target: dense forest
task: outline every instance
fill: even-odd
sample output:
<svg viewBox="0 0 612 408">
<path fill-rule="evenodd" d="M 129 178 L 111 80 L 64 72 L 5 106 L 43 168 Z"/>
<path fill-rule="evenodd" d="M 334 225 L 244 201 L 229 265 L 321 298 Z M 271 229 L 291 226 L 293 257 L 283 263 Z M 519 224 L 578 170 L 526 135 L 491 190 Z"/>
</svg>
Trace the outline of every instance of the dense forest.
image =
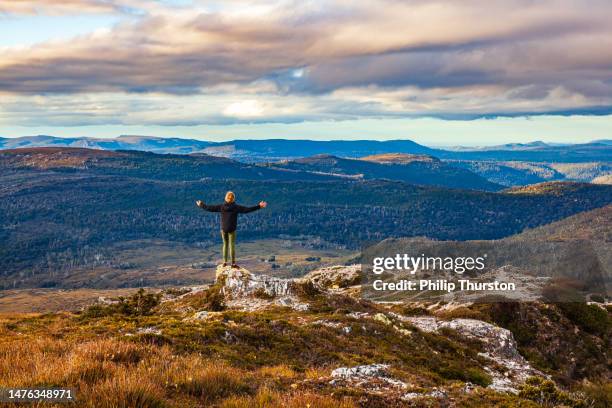
<svg viewBox="0 0 612 408">
<path fill-rule="evenodd" d="M 297 181 L 267 180 L 205 179 L 196 181 L 162 180 L 90 173 L 86 170 L 61 171 L 49 170 L 17 169 L 5 171 L 0 178 L 0 271 L 5 276 L 22 273 L 33 274 L 79 265 L 98 250 L 115 242 L 152 238 L 194 243 L 216 239 L 218 234 L 218 215 L 205 213 L 193 204 L 198 198 L 210 203 L 221 201 L 226 190 L 236 191 L 240 203 L 251 205 L 261 200 L 269 201 L 268 209 L 240 217 L 240 235 L 242 239 L 256 239 L 288 235 L 315 235 L 332 242 L 356 248 L 365 243 L 390 237 L 421 236 L 437 239 L 490 239 L 503 237 L 583 211 L 603 206 L 612 202 L 612 186 L 562 183 L 525 190 L 494 193 L 417 186 L 395 181 L 373 180 Z"/>
</svg>

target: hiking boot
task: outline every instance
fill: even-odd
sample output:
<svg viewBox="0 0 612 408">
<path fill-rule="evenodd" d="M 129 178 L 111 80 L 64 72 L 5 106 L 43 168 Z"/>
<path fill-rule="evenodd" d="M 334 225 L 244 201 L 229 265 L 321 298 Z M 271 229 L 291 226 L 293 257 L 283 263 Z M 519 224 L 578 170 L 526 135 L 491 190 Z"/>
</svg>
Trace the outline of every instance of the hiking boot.
<svg viewBox="0 0 612 408">
<path fill-rule="evenodd" d="M 227 267 L 227 263 L 225 261 L 222 265 L 222 267 Z"/>
<path fill-rule="evenodd" d="M 237 269 L 241 268 L 235 263 L 234 262 L 231 266 L 231 268 Z"/>
</svg>

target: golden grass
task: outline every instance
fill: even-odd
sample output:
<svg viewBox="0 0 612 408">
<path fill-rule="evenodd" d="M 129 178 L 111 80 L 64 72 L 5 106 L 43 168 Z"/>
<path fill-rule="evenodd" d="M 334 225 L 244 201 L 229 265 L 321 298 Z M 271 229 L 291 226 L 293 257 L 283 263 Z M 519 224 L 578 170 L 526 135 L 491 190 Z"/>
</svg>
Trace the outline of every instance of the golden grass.
<svg viewBox="0 0 612 408">
<path fill-rule="evenodd" d="M 70 290 L 56 289 L 26 289 L 4 290 L 0 299 L 0 313 L 52 312 L 59 311 L 67 311 L 78 310 L 85 306 L 89 305 L 96 301 L 99 297 L 108 297 L 129 296 L 138 290 L 133 288 L 111 289 L 88 289 L 84 288 Z"/>
<path fill-rule="evenodd" d="M 282 364 L 281 365 L 269 366 L 262 367 L 258 371 L 259 374 L 265 377 L 269 377 L 279 379 L 292 379 L 297 377 L 299 375 L 295 371 L 286 365 Z"/>
<path fill-rule="evenodd" d="M 322 318 L 353 324 L 334 311 L 348 306 L 345 299 L 334 298 L 334 303 L 316 303 L 308 314 L 273 308 L 255 313 L 224 311 L 210 321 L 185 320 L 185 315 L 168 310 L 164 313 L 144 316 L 119 314 L 96 318 L 66 313 L 0 316 L 0 387 L 69 387 L 75 390 L 78 401 L 76 407 L 120 408 L 125 407 L 318 407 L 401 406 L 400 395 L 371 395 L 363 390 L 332 386 L 328 383 L 332 368 L 375 362 L 394 362 L 389 374 L 415 387 L 426 389 L 432 386 L 451 387 L 457 383 L 458 373 L 482 373 L 474 357 L 479 349 L 478 345 L 457 341 L 454 336 L 417 333 L 407 338 L 398 336 L 392 328 L 375 321 L 363 321 L 363 330 L 356 330 L 348 337 L 337 329 L 307 323 Z M 454 398 L 461 397 L 461 406 L 534 406 L 531 402 L 513 395 L 501 396 L 483 388 L 480 394 L 463 395 L 462 387 L 451 390 Z M 592 394 L 602 401 L 609 390 L 597 387 Z M 138 329 L 150 327 L 160 330 L 161 334 L 140 334 Z M 399 360 L 402 350 L 410 359 Z"/>
<path fill-rule="evenodd" d="M 354 408 L 358 406 L 349 399 L 337 399 L 330 396 L 321 395 L 308 392 L 282 393 L 273 391 L 266 388 L 260 388 L 258 392 L 254 396 L 233 397 L 223 401 L 220 405 L 221 408 Z"/>
<path fill-rule="evenodd" d="M 326 377 L 330 375 L 330 371 L 329 369 L 325 369 L 318 367 L 311 367 L 306 370 L 305 374 L 305 378 L 311 380 L 318 380 L 319 378 Z"/>
<path fill-rule="evenodd" d="M 251 389 L 249 382 L 249 375 L 241 370 L 232 367 L 222 362 L 207 361 L 196 355 L 190 355 L 173 359 L 160 370 L 158 366 L 153 371 L 152 376 L 158 383 L 162 383 L 169 392 L 176 392 L 186 394 L 209 402 L 232 395 L 248 393 Z"/>
<path fill-rule="evenodd" d="M 99 408 L 131 408 L 135 407 L 144 408 L 162 408 L 170 405 L 166 402 L 163 388 L 153 382 L 148 378 L 137 372 L 124 370 L 117 373 L 112 377 L 101 382 L 97 383 L 95 387 L 91 387 L 88 394 L 77 396 L 85 399 L 85 406 Z"/>
<path fill-rule="evenodd" d="M 303 379 L 309 374 L 300 373 L 283 364 L 263 367 L 250 371 L 233 367 L 224 362 L 197 354 L 175 354 L 170 347 L 132 342 L 128 339 L 102 338 L 95 340 L 67 340 L 45 336 L 39 337 L 25 336 L 21 338 L 3 338 L 0 344 L 0 387 L 69 387 L 75 389 L 78 402 L 77 406 L 103 408 L 121 408 L 136 407 L 143 408 L 215 406 L 230 407 L 353 407 L 349 400 L 343 401 L 300 390 L 292 390 L 290 395 L 283 394 L 279 388 Z"/>
</svg>

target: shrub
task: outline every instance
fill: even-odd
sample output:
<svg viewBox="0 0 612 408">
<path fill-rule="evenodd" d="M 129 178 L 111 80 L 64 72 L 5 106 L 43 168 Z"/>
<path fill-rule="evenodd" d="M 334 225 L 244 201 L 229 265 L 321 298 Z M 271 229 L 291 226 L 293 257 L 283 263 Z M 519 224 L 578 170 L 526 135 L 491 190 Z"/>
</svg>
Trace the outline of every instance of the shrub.
<svg viewBox="0 0 612 408">
<path fill-rule="evenodd" d="M 158 306 L 161 300 L 161 293 L 146 293 L 142 287 L 133 295 L 127 298 L 121 297 L 117 298 L 117 302 L 105 305 L 96 304 L 91 306 L 84 311 L 83 316 L 85 318 L 95 318 L 119 314 L 131 316 L 142 316 L 149 315 L 153 313 L 154 308 Z"/>
<path fill-rule="evenodd" d="M 225 299 L 223 293 L 223 286 L 219 281 L 206 290 L 199 294 L 198 295 L 193 305 L 195 307 L 198 309 L 203 309 L 211 311 L 222 311 L 226 309 L 225 303 Z"/>
<path fill-rule="evenodd" d="M 544 407 L 568 406 L 574 408 L 586 408 L 586 405 L 584 401 L 558 389 L 552 381 L 539 377 L 529 377 L 519 390 L 519 396 L 525 399 L 531 400 Z"/>
<path fill-rule="evenodd" d="M 293 283 L 293 289 L 298 296 L 304 299 L 312 299 L 317 296 L 321 294 L 320 290 L 314 285 L 312 281 L 306 280 L 302 281 L 297 281 Z"/>
<path fill-rule="evenodd" d="M 594 384 L 590 383 L 586 385 L 582 388 L 582 392 L 584 393 L 584 397 L 587 403 L 590 408 L 607 408 L 612 407 L 612 382 L 606 382 L 604 383 L 596 383 Z"/>
<path fill-rule="evenodd" d="M 425 307 L 412 305 L 406 305 L 401 309 L 401 313 L 405 316 L 424 316 L 431 315 L 431 312 L 427 309 Z"/>
<path fill-rule="evenodd" d="M 444 378 L 454 380 L 460 380 L 466 382 L 470 382 L 485 387 L 491 384 L 492 380 L 488 374 L 479 368 L 473 367 L 464 368 L 457 365 L 450 365 L 438 368 L 436 371 Z"/>
<path fill-rule="evenodd" d="M 274 295 L 270 294 L 267 292 L 266 292 L 264 288 L 258 288 L 253 292 L 253 296 L 260 299 L 269 300 L 274 299 Z"/>
<path fill-rule="evenodd" d="M 559 303 L 558 307 L 566 317 L 579 327 L 590 333 L 600 335 L 605 335 L 609 332 L 611 325 L 610 317 L 607 311 L 595 305 L 591 305 L 580 302 L 572 302 L 570 303 Z"/>
</svg>

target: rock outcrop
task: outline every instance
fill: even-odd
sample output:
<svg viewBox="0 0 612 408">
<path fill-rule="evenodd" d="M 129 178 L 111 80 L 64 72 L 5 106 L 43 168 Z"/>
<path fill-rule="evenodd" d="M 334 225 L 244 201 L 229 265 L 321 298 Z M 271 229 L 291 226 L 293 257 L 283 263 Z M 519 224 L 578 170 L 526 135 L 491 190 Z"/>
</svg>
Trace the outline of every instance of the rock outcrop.
<svg viewBox="0 0 612 408">
<path fill-rule="evenodd" d="M 280 297 L 292 295 L 293 280 L 273 277 L 265 275 L 256 275 L 243 268 L 235 268 L 219 266 L 216 272 L 216 281 L 223 281 L 223 286 L 225 293 L 233 297 L 238 297 L 256 294 L 263 296 L 276 297 Z"/>
<path fill-rule="evenodd" d="M 371 364 L 352 367 L 341 367 L 333 370 L 331 374 L 333 378 L 330 382 L 331 385 L 348 385 L 355 387 L 366 389 L 370 391 L 383 391 L 391 389 L 402 389 L 407 388 L 407 384 L 399 380 L 390 377 L 388 374 L 389 364 Z"/>
<path fill-rule="evenodd" d="M 334 329 L 341 336 L 352 336 L 356 330 L 366 330 L 366 325 L 358 323 L 367 320 L 393 328 L 399 336 L 407 337 L 414 336 L 416 328 L 425 332 L 434 332 L 444 335 L 443 329 L 449 329 L 470 340 L 476 340 L 482 344 L 479 355 L 483 357 L 485 362 L 482 367 L 491 377 L 490 389 L 500 392 L 518 393 L 520 386 L 531 376 L 545 376 L 533 367 L 519 353 L 512 333 L 508 330 L 480 320 L 461 318 L 446 320 L 431 316 L 407 316 L 394 312 L 394 306 L 382 302 L 379 306 L 371 305 L 369 311 L 345 310 L 339 319 L 319 317 L 315 315 L 310 318 L 299 315 L 295 319 L 306 325 L 319 326 Z M 222 297 L 226 308 L 253 311 L 272 306 L 283 306 L 306 312 L 310 307 L 311 295 L 324 295 L 330 298 L 359 288 L 360 269 L 358 265 L 319 268 L 299 279 L 287 279 L 252 273 L 245 268 L 218 267 L 216 273 L 216 283 L 210 287 L 215 288 Z M 449 389 L 442 387 L 426 392 L 393 377 L 389 364 L 383 360 L 377 364 L 335 368 L 328 376 L 319 378 L 330 385 L 359 388 L 369 393 L 389 395 L 404 401 L 425 397 L 446 400 Z M 451 311 L 466 305 L 458 303 L 420 303 L 415 305 L 426 313 Z M 221 319 L 223 312 L 200 310 L 186 320 L 206 322 Z M 238 340 L 229 328 L 223 340 L 229 344 Z M 473 385 L 466 382 L 466 393 L 471 392 Z M 201 292 L 202 287 L 194 287 L 189 293 Z M 186 294 L 180 294 L 176 299 L 181 300 Z"/>
<path fill-rule="evenodd" d="M 296 282 L 291 279 L 285 279 L 264 275 L 253 274 L 249 271 L 243 268 L 235 268 L 219 266 L 216 272 L 216 279 L 217 283 L 221 284 L 221 289 L 227 307 L 248 310 L 256 310 L 274 305 L 281 306 L 287 306 L 297 310 L 304 310 L 308 309 L 308 305 L 300 300 L 297 294 Z"/>
<path fill-rule="evenodd" d="M 332 291 L 350 288 L 360 284 L 361 282 L 361 265 L 349 265 L 347 266 L 334 266 L 321 268 L 311 272 L 304 276 L 301 280 L 310 282 L 318 289 L 324 291 L 332 290 Z"/>
<path fill-rule="evenodd" d="M 524 383 L 526 379 L 532 376 L 544 376 L 541 372 L 533 368 L 519 353 L 512 333 L 508 330 L 480 320 L 459 318 L 448 321 L 441 320 L 434 317 L 403 317 L 395 315 L 425 332 L 435 332 L 445 328 L 453 330 L 464 337 L 481 341 L 483 345 L 483 351 L 481 355 L 504 368 L 503 372 L 491 367 L 484 367 L 492 379 L 492 383 L 489 387 L 498 391 L 517 393 L 517 387 Z"/>
<path fill-rule="evenodd" d="M 346 291 L 356 288 L 360 280 L 360 265 L 324 267 L 311 272 L 302 278 L 294 279 L 286 279 L 260 274 L 254 274 L 244 268 L 238 268 L 224 267 L 220 265 L 216 271 L 216 281 L 221 284 L 227 307 L 249 310 L 256 310 L 270 305 L 286 306 L 299 310 L 304 310 L 308 309 L 308 304 L 300 300 L 298 295 L 303 287 L 308 286 L 319 292 L 334 293 L 347 293 Z"/>
</svg>

